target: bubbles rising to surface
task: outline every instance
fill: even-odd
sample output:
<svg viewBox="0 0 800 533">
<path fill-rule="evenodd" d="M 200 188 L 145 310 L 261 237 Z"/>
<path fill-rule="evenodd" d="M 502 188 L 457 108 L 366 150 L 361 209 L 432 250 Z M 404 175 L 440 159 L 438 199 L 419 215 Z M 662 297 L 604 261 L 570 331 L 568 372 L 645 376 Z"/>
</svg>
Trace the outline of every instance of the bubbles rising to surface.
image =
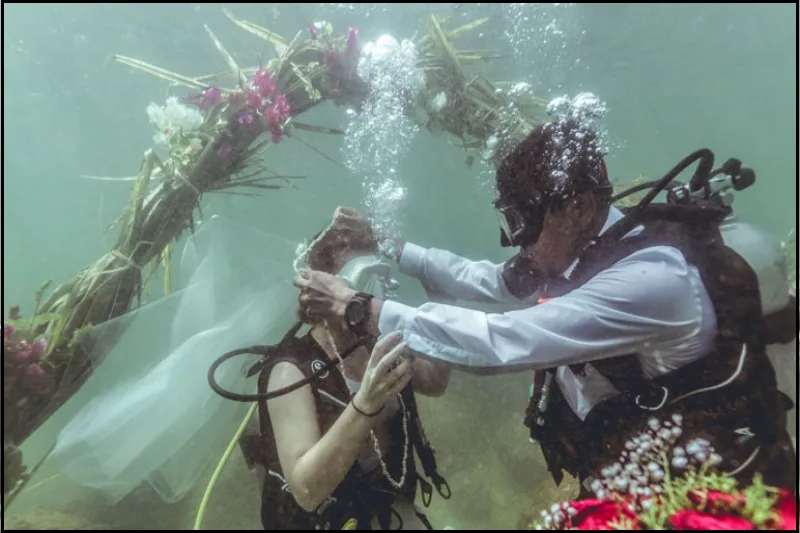
<svg viewBox="0 0 800 533">
<path fill-rule="evenodd" d="M 511 46 L 516 70 L 523 73 L 534 86 L 535 90 L 543 94 L 553 88 L 559 88 L 566 73 L 577 58 L 573 58 L 572 50 L 581 34 L 577 5 L 573 3 L 502 3 L 502 13 L 505 20 L 505 36 Z"/>
<path fill-rule="evenodd" d="M 359 75 L 370 84 L 370 93 L 360 113 L 348 113 L 350 119 L 345 136 L 345 163 L 348 169 L 362 181 L 367 213 L 379 238 L 386 239 L 399 236 L 401 223 L 400 216 L 401 206 L 406 194 L 405 186 L 397 175 L 397 169 L 413 138 L 419 132 L 419 126 L 406 112 L 416 93 L 424 84 L 423 74 L 416 68 L 416 51 L 412 43 L 405 41 L 400 43 L 386 34 L 373 43 L 366 43 L 359 66 Z"/>
</svg>

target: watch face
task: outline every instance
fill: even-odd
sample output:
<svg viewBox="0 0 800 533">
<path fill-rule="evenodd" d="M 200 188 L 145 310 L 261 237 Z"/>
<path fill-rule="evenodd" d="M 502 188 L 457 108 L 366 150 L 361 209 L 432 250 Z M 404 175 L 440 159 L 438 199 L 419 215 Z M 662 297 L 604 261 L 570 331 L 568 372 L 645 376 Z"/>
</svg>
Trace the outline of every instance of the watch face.
<svg viewBox="0 0 800 533">
<path fill-rule="evenodd" d="M 360 302 L 355 301 L 351 301 L 348 305 L 346 309 L 346 319 L 349 325 L 353 326 L 360 324 L 364 317 L 365 312 L 364 307 Z"/>
</svg>

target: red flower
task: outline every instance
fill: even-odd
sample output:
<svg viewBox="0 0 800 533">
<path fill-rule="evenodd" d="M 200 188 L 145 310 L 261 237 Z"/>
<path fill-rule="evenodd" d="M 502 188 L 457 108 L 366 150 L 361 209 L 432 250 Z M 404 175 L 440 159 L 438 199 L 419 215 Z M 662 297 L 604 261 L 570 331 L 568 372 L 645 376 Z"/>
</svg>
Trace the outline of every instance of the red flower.
<svg viewBox="0 0 800 533">
<path fill-rule="evenodd" d="M 697 511 L 687 510 L 683 510 L 677 512 L 669 518 L 669 523 L 672 528 L 686 530 L 720 530 L 724 531 L 737 530 L 754 530 L 755 526 L 747 520 L 739 516 L 728 514 L 713 515 Z"/>
<path fill-rule="evenodd" d="M 577 502 L 571 502 L 571 506 L 578 512 L 572 520 L 574 528 L 580 530 L 607 530 L 616 529 L 611 525 L 623 520 L 633 523 L 632 529 L 640 529 L 640 524 L 636 515 L 625 506 L 617 502 L 596 500 L 582 500 Z"/>
<path fill-rule="evenodd" d="M 778 516 L 777 524 L 771 525 L 774 529 L 783 530 L 797 530 L 797 504 L 798 500 L 797 495 L 781 489 L 779 497 L 774 509 Z"/>
</svg>

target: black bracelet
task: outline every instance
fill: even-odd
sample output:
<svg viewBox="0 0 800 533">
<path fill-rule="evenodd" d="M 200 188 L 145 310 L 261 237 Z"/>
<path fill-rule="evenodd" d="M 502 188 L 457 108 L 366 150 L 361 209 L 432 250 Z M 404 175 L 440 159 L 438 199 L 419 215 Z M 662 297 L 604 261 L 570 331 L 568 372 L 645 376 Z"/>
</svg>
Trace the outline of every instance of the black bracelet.
<svg viewBox="0 0 800 533">
<path fill-rule="evenodd" d="M 352 397 L 351 398 L 351 404 L 356 411 L 357 412 L 362 415 L 369 418 L 374 417 L 381 413 L 384 407 L 383 405 L 382 407 L 375 412 L 371 414 L 363 411 L 357 407 L 354 400 L 354 396 Z"/>
</svg>

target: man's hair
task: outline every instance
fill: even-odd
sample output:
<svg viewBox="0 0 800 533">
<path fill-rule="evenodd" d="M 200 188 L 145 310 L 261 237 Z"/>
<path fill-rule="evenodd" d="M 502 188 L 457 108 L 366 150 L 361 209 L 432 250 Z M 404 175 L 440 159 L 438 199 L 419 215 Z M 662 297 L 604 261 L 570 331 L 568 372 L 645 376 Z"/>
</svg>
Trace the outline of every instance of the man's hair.
<svg viewBox="0 0 800 533">
<path fill-rule="evenodd" d="M 537 190 L 547 206 L 558 206 L 568 199 L 592 190 L 600 192 L 607 202 L 611 195 L 611 188 L 601 150 L 598 144 L 597 133 L 574 119 L 542 124 L 537 127 L 503 159 L 497 170 L 496 183 L 499 199 L 516 204 L 524 203 Z"/>
</svg>

